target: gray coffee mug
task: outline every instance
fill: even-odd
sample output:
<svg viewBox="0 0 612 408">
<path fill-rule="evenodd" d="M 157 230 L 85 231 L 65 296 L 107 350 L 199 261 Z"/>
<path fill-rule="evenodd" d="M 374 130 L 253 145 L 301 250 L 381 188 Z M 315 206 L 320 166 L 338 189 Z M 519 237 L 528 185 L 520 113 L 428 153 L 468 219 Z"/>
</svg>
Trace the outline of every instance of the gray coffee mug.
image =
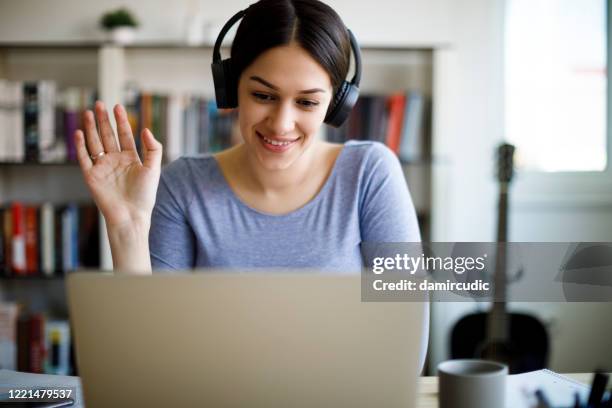
<svg viewBox="0 0 612 408">
<path fill-rule="evenodd" d="M 469 359 L 451 360 L 443 362 L 438 365 L 439 388 L 439 408 L 503 408 L 505 405 L 507 366 L 503 364 L 490 361 Z"/>
</svg>

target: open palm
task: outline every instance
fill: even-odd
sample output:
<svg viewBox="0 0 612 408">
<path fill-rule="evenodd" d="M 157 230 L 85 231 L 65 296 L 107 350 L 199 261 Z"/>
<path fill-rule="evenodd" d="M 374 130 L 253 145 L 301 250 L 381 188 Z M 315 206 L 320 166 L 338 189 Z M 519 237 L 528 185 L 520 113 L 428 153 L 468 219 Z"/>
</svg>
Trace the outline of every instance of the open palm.
<svg viewBox="0 0 612 408">
<path fill-rule="evenodd" d="M 102 103 L 97 101 L 95 108 L 95 119 L 92 111 L 86 111 L 84 115 L 84 131 L 78 130 L 75 135 L 78 160 L 86 182 L 98 207 L 102 213 L 108 227 L 128 227 L 136 222 L 149 224 L 160 176 L 162 147 L 148 129 L 143 130 L 141 136 L 143 144 L 143 162 L 139 158 L 125 109 L 120 105 L 115 106 L 114 111 L 117 127 L 119 144 L 110 124 L 108 114 Z M 99 131 L 95 128 L 97 119 Z"/>
</svg>

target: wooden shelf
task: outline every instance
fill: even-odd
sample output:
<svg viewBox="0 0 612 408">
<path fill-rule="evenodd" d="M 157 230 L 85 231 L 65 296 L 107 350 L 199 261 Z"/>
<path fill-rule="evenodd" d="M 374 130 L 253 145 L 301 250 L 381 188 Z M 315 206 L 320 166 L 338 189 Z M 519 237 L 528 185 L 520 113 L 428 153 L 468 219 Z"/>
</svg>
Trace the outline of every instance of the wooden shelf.
<svg viewBox="0 0 612 408">
<path fill-rule="evenodd" d="M 99 41 L 34 42 L 0 42 L 0 48 L 7 49 L 39 49 L 43 48 L 52 49 L 94 49 L 106 46 L 115 46 L 127 49 L 196 49 L 213 50 L 213 44 L 190 45 L 179 41 L 173 41 L 161 40 L 159 41 L 150 41 L 121 45 L 114 44 L 109 42 Z M 359 45 L 361 50 L 382 51 L 430 51 L 436 49 L 446 49 L 451 45 L 442 43 L 436 44 L 426 44 L 422 43 L 414 44 L 371 44 L 363 43 Z M 222 49 L 230 49 L 225 44 Z"/>
<path fill-rule="evenodd" d="M 17 275 L 4 276 L 0 276 L 0 281 L 53 281 L 60 280 L 64 279 L 65 275 L 53 275 L 49 276 L 43 275 L 27 275 L 21 276 Z"/>
<path fill-rule="evenodd" d="M 27 166 L 40 166 L 61 167 L 78 167 L 78 162 L 31 162 L 25 161 L 27 162 L 0 162 L 0 167 L 4 167 Z"/>
</svg>

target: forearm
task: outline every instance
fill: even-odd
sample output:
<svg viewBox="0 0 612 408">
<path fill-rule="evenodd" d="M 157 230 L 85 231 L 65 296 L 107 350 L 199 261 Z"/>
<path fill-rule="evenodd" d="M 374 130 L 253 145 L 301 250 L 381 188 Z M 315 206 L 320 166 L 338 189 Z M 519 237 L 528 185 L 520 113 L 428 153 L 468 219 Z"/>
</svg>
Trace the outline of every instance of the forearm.
<svg viewBox="0 0 612 408">
<path fill-rule="evenodd" d="M 126 226 L 108 228 L 108 234 L 113 262 L 113 268 L 116 273 L 129 274 L 152 274 L 152 269 L 150 259 L 148 236 L 149 236 L 150 223 L 134 223 Z"/>
</svg>

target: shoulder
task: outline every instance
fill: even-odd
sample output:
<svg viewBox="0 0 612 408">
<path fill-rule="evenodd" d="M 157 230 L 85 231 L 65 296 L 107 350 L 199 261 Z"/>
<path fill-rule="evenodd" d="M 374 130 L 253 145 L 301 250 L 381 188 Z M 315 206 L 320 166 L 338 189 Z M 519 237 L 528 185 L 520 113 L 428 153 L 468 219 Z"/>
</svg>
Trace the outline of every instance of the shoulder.
<svg viewBox="0 0 612 408">
<path fill-rule="evenodd" d="M 385 144 L 377 141 L 355 140 L 350 140 L 345 143 L 345 155 L 347 159 L 343 162 L 352 166 L 356 166 L 368 173 L 373 171 L 386 172 L 392 171 L 400 167 L 398 159 L 394 152 L 389 149 Z"/>
<path fill-rule="evenodd" d="M 216 160 L 212 154 L 206 153 L 208 154 L 204 154 L 185 156 L 181 157 L 170 163 L 165 166 L 162 171 L 162 177 L 167 181 L 175 182 L 180 185 L 181 184 L 190 183 L 194 180 L 209 180 L 216 173 L 217 167 Z"/>
<path fill-rule="evenodd" d="M 210 154 L 200 154 L 202 155 L 184 156 L 166 165 L 162 170 L 159 188 L 160 192 L 166 192 L 181 202 L 188 205 L 192 200 L 197 191 L 203 191 L 205 186 L 209 184 L 215 180 L 216 168 L 216 162 L 214 157 Z"/>
</svg>

